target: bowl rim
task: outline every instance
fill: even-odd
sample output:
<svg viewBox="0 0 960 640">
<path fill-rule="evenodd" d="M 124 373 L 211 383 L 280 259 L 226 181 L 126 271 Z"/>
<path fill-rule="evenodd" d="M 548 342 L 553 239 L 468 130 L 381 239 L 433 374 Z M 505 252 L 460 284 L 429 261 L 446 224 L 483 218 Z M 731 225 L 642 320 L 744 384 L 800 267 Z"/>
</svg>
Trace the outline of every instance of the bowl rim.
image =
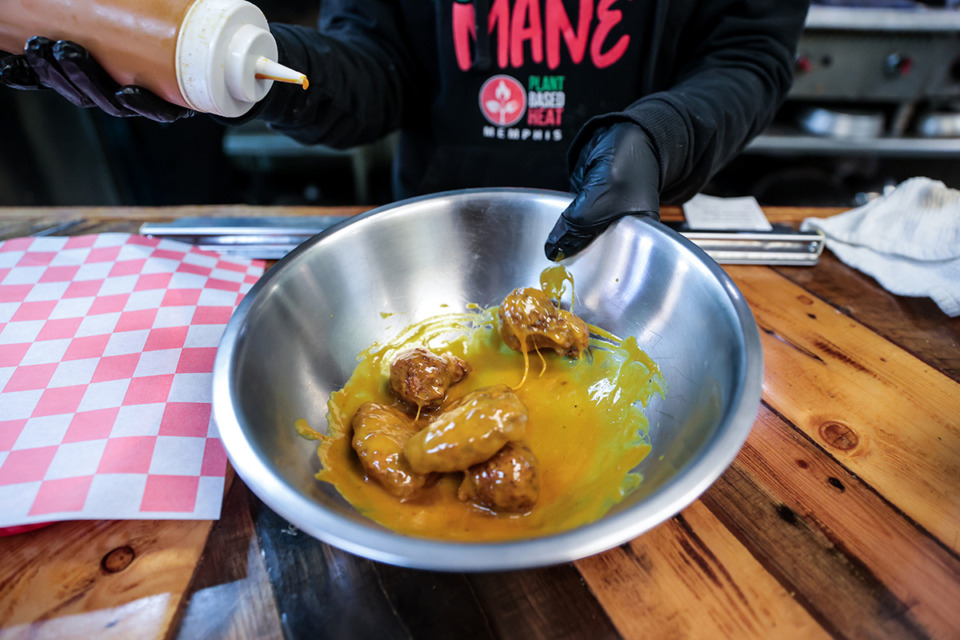
<svg viewBox="0 0 960 640">
<path fill-rule="evenodd" d="M 608 515 L 602 519 L 565 532 L 532 538 L 498 542 L 458 542 L 408 536 L 389 530 L 371 521 L 365 523 L 316 507 L 317 503 L 275 475 L 252 447 L 233 405 L 229 372 L 249 314 L 259 291 L 268 286 L 305 251 L 337 234 L 376 215 L 391 212 L 396 215 L 427 200 L 476 197 L 509 198 L 533 196 L 571 200 L 571 194 L 539 189 L 503 187 L 488 189 L 462 189 L 401 200 L 366 211 L 324 230 L 287 254 L 255 283 L 234 311 L 221 338 L 214 361 L 212 413 L 224 447 L 235 472 L 262 502 L 298 528 L 325 543 L 359 556 L 402 567 L 451 572 L 518 570 L 558 564 L 594 555 L 632 540 L 679 513 L 703 494 L 731 464 L 749 435 L 760 407 L 764 362 L 758 327 L 745 298 L 728 275 L 710 256 L 682 235 L 646 217 L 629 217 L 616 222 L 607 233 L 618 225 L 645 224 L 693 252 L 716 279 L 726 293 L 742 331 L 744 346 L 741 363 L 745 372 L 734 403 L 708 443 L 685 465 L 684 472 L 665 481 L 657 491 L 636 505 Z"/>
</svg>

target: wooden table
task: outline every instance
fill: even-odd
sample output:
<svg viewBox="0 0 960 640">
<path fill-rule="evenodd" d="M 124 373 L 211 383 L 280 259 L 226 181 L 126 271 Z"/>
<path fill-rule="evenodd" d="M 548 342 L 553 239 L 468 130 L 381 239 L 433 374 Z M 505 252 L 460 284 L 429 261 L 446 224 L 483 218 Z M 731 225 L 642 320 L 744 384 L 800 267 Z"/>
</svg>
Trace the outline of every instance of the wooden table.
<svg viewBox="0 0 960 640">
<path fill-rule="evenodd" d="M 960 319 L 949 319 L 930 300 L 895 297 L 827 252 L 816 267 L 731 266 L 726 269 L 748 300 L 760 327 L 765 357 L 763 400 L 752 434 L 728 471 L 694 504 L 647 534 L 608 552 L 560 566 L 508 573 L 446 574 L 402 569 L 354 557 L 310 538 L 281 519 L 234 479 L 227 493 L 222 518 L 216 522 L 67 522 L 0 540 L 0 638 L 68 637 L 83 638 L 585 638 L 792 638 L 797 637 L 960 638 Z M 136 230 L 143 221 L 162 221 L 185 215 L 344 215 L 361 209 L 171 208 L 167 209 L 0 209 L 0 239 L 45 232 L 72 234 Z M 767 209 L 771 221 L 792 223 L 840 210 Z"/>
</svg>

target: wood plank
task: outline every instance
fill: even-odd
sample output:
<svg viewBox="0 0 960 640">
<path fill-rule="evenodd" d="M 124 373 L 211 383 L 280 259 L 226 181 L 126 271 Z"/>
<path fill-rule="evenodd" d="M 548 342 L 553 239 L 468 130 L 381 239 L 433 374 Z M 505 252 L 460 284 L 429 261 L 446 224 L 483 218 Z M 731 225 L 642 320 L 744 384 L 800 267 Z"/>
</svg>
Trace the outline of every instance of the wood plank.
<svg viewBox="0 0 960 640">
<path fill-rule="evenodd" d="M 242 481 L 235 477 L 224 503 L 222 517 L 213 527 L 199 563 L 176 637 L 182 640 L 197 638 L 217 638 L 223 640 L 283 640 L 282 629 L 264 559 L 254 528 L 250 507 L 251 494 Z"/>
<path fill-rule="evenodd" d="M 71 227 L 83 221 L 78 217 L 69 217 L 65 216 L 57 217 L 16 216 L 8 218 L 0 218 L 0 241 L 12 238 L 24 237 L 59 229 L 66 231 Z M 60 235 L 66 235 L 66 233 L 61 233 Z"/>
<path fill-rule="evenodd" d="M 960 317 L 950 319 L 930 298 L 899 296 L 886 291 L 871 277 L 846 266 L 830 252 L 825 251 L 815 269 L 796 267 L 777 268 L 778 273 L 883 336 L 956 381 L 960 381 Z"/>
<path fill-rule="evenodd" d="M 467 578 L 472 590 L 480 602 L 482 610 L 488 613 L 495 638 L 540 639 L 546 640 L 563 639 L 580 640 L 588 637 L 594 640 L 612 639 L 620 637 L 609 617 L 585 586 L 581 576 L 570 563 L 557 566 L 519 572 L 469 574 Z"/>
<path fill-rule="evenodd" d="M 618 638 L 618 633 L 573 566 L 566 564 L 529 571 L 482 574 L 445 573 L 406 569 L 370 561 L 329 546 L 296 530 L 270 509 L 261 505 L 256 516 L 257 532 L 264 551 L 278 605 L 288 637 L 313 637 L 320 628 L 331 638 L 393 638 L 448 639 L 495 638 L 525 640 L 532 638 Z"/>
<path fill-rule="evenodd" d="M 383 590 L 412 638 L 487 638 L 529 640 L 578 640 L 585 637 L 614 640 L 620 637 L 607 615 L 583 585 L 580 574 L 569 564 L 524 571 L 468 574 L 453 574 L 415 571 L 379 564 L 376 568 Z M 424 615 L 424 612 L 438 612 L 436 616 Z M 452 617 L 441 612 L 457 612 Z"/>
<path fill-rule="evenodd" d="M 78 218 L 93 220 L 109 219 L 148 220 L 164 221 L 184 217 L 207 216 L 221 217 L 266 216 L 332 216 L 354 215 L 373 208 L 365 205 L 335 206 L 266 206 L 230 204 L 226 205 L 204 205 L 145 207 L 0 207 L 0 221 L 33 218 L 58 220 Z M 843 208 L 765 207 L 763 212 L 772 223 L 797 225 L 808 217 L 828 217 L 848 210 Z M 665 206 L 660 210 L 663 221 L 678 221 L 683 219 L 682 207 L 677 206 Z"/>
<path fill-rule="evenodd" d="M 764 406 L 753 430 L 730 470 L 704 494 L 704 503 L 726 524 L 770 572 L 835 635 L 849 637 L 894 638 L 919 637 L 960 638 L 960 560 L 896 510 L 865 483 L 822 452 L 819 447 Z"/>
<path fill-rule="evenodd" d="M 164 638 L 170 633 L 212 524 L 208 521 L 77 521 L 59 523 L 27 533 L 0 539 L 0 638 L 39 637 L 111 638 L 148 637 Z"/>
<path fill-rule="evenodd" d="M 960 477 L 960 385 L 766 267 L 730 267 L 726 269 L 748 301 L 760 327 L 765 359 L 764 398 L 768 404 L 881 494 L 956 552 L 960 552 L 960 492 L 956 491 Z"/>
<path fill-rule="evenodd" d="M 628 543 L 608 552 L 577 561 L 576 565 L 625 638 L 766 638 L 788 636 L 792 638 L 828 638 L 828 634 L 763 567 L 699 500 L 670 520 Z"/>
<path fill-rule="evenodd" d="M 185 217 L 240 217 L 263 216 L 341 216 L 354 215 L 371 208 L 367 206 L 339 206 L 335 207 L 301 206 L 210 205 L 209 205 L 191 205 L 187 206 L 135 207 L 0 207 L 0 223 L 30 219 L 49 221 L 61 221 L 79 219 L 94 221 L 116 220 L 123 221 L 167 221 Z"/>
<path fill-rule="evenodd" d="M 772 223 L 776 223 L 799 227 L 800 223 L 807 218 L 812 217 L 820 217 L 818 218 L 830 217 L 844 212 L 851 209 L 847 207 L 799 207 L 777 206 L 775 207 L 764 207 L 763 210 L 768 220 Z"/>
<path fill-rule="evenodd" d="M 830 207 L 792 207 L 781 206 L 777 207 L 764 207 L 763 211 L 768 220 L 774 224 L 783 224 L 796 227 L 805 219 L 809 217 L 829 217 L 849 210 L 848 208 Z M 672 205 L 666 205 L 661 208 L 660 214 L 663 221 L 668 222 L 676 222 L 684 220 L 683 207 Z"/>
</svg>

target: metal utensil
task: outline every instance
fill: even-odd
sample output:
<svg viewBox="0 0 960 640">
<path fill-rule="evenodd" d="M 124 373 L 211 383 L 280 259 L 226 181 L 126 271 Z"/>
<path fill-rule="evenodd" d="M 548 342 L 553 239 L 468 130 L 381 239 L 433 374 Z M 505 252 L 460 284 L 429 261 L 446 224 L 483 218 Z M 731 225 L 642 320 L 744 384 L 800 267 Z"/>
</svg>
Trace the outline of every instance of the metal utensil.
<svg viewBox="0 0 960 640">
<path fill-rule="evenodd" d="M 473 304 L 496 305 L 515 287 L 537 285 L 541 270 L 552 264 L 543 256 L 542 241 L 569 200 L 569 195 L 535 190 L 499 189 L 455 192 L 400 202 L 354 217 L 306 241 L 277 263 L 244 298 L 227 326 L 216 357 L 213 378 L 213 415 L 234 468 L 248 487 L 276 512 L 309 534 L 353 553 L 397 565 L 449 571 L 492 571 L 555 564 L 603 551 L 644 533 L 690 504 L 727 468 L 748 435 L 759 407 L 763 365 L 758 329 L 745 301 L 724 271 L 693 243 L 662 225 L 632 217 L 621 220 L 566 265 L 575 280 L 578 311 L 585 319 L 622 337 L 632 336 L 660 365 L 669 388 L 665 398 L 656 397 L 646 408 L 652 452 L 637 468 L 645 481 L 597 522 L 558 535 L 493 544 L 452 543 L 400 535 L 370 521 L 347 504 L 331 486 L 317 481 L 316 443 L 297 436 L 293 422 L 300 418 L 324 432 L 328 394 L 345 384 L 361 351 L 419 320 Z"/>
<path fill-rule="evenodd" d="M 293 217 L 275 216 L 271 217 L 202 217 L 182 218 L 170 223 L 146 223 L 139 228 L 141 235 L 172 238 L 226 254 L 250 258 L 279 259 L 315 235 L 349 218 L 341 216 Z M 686 229 L 679 225 L 667 224 L 705 250 L 713 259 L 722 264 L 755 264 L 809 266 L 817 263 L 824 247 L 824 236 L 818 232 L 801 232 L 786 228 L 777 228 L 772 232 L 714 231 L 699 231 Z"/>
<path fill-rule="evenodd" d="M 171 238 L 197 245 L 203 248 L 241 257 L 268 259 L 279 259 L 311 237 L 330 227 L 346 220 L 349 216 L 316 216 L 310 217 L 288 216 L 272 216 L 268 217 L 184 217 L 169 223 L 144 223 L 140 229 L 140 235 Z"/>
</svg>

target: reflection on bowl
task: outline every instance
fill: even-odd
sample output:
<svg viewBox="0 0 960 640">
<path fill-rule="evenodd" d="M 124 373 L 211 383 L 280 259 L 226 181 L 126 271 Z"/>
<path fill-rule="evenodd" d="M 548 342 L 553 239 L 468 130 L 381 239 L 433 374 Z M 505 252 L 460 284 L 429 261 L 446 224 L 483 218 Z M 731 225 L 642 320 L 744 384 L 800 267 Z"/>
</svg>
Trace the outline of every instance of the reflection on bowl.
<svg viewBox="0 0 960 640">
<path fill-rule="evenodd" d="M 721 269 L 696 246 L 662 225 L 640 218 L 623 219 L 565 265 L 575 280 L 578 316 L 623 338 L 630 336 L 660 365 L 669 390 L 664 399 L 656 396 L 646 410 L 652 453 L 637 467 L 645 479 L 636 490 L 597 521 L 560 534 L 501 543 L 461 543 L 402 536 L 359 515 L 330 485 L 314 480 L 319 464 L 313 443 L 298 436 L 293 424 L 299 418 L 324 431 L 327 398 L 348 380 L 360 352 L 414 322 L 471 304 L 494 306 L 515 287 L 535 285 L 548 262 L 543 254 L 543 240 L 571 198 L 567 194 L 525 189 L 459 190 L 400 202 L 349 219 L 306 242 L 271 269 L 242 302 L 225 330 L 214 368 L 214 416 L 234 468 L 251 490 L 274 510 L 307 533 L 348 551 L 383 562 L 423 569 L 485 571 L 523 568 L 564 562 L 609 549 L 647 531 L 689 505 L 726 469 L 746 438 L 758 409 L 762 376 L 762 355 L 756 323 L 741 295 Z"/>
</svg>

